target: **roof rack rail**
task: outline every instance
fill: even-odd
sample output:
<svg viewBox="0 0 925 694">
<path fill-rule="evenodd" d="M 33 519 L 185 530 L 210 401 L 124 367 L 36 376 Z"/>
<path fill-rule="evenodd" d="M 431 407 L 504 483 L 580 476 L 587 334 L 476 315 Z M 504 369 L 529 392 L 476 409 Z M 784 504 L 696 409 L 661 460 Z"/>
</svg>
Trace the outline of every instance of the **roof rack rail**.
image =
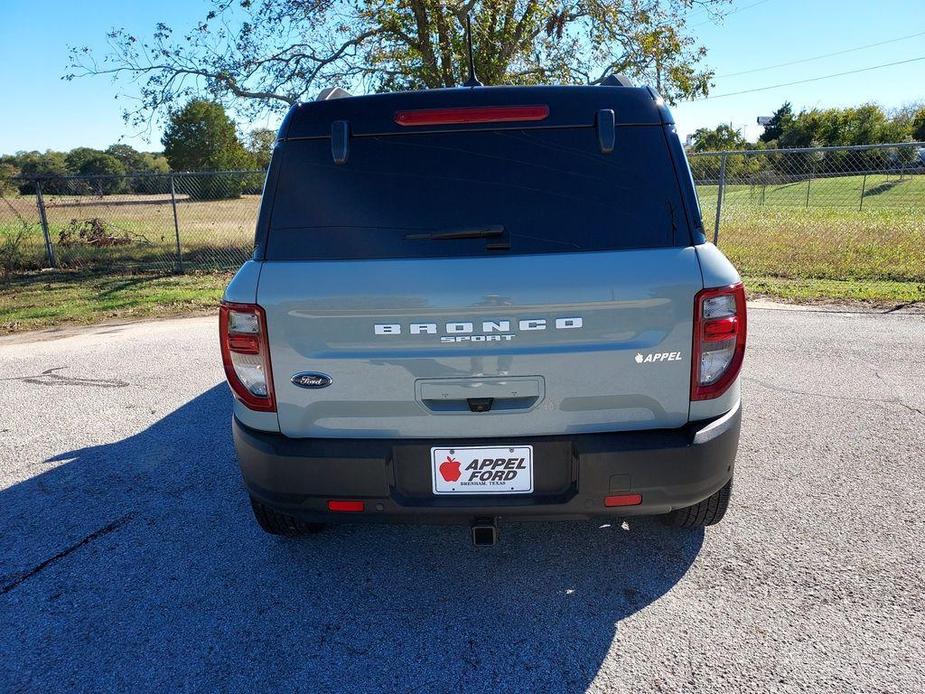
<svg viewBox="0 0 925 694">
<path fill-rule="evenodd" d="M 635 85 L 630 78 L 621 73 L 612 73 L 600 82 L 600 86 L 611 86 L 634 87 Z"/>
<path fill-rule="evenodd" d="M 340 98 L 350 97 L 353 95 L 339 87 L 328 87 L 319 92 L 315 100 L 318 101 L 322 101 Z"/>
</svg>

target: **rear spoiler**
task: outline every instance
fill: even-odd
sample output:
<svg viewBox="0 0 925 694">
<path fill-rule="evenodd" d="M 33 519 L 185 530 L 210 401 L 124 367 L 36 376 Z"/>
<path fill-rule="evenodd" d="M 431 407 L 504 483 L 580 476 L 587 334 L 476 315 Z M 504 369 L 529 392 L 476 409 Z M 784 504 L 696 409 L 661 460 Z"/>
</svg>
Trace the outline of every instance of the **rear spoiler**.
<svg viewBox="0 0 925 694">
<path fill-rule="evenodd" d="M 354 96 L 339 88 L 323 91 L 315 101 L 294 105 L 284 119 L 279 132 L 278 140 L 290 140 L 331 137 L 333 124 L 340 121 L 347 122 L 350 137 L 379 136 L 409 132 L 409 123 L 396 121 L 396 114 L 432 110 L 492 109 L 501 110 L 531 106 L 546 106 L 549 115 L 540 118 L 490 124 L 491 129 L 517 129 L 557 127 L 596 127 L 600 110 L 614 111 L 614 126 L 663 125 L 667 113 L 662 100 L 648 88 L 626 86 L 629 82 L 624 79 L 618 86 L 611 83 L 621 80 L 617 75 L 600 86 L 506 87 L 457 88 Z M 475 121 L 425 123 L 415 128 L 416 132 L 455 130 L 484 129 L 488 121 Z"/>
</svg>

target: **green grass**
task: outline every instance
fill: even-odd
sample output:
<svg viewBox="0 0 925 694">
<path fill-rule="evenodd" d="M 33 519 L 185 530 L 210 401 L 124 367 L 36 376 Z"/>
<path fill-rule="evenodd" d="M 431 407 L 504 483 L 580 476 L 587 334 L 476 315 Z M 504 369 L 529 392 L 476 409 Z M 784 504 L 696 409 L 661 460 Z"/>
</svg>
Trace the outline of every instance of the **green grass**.
<svg viewBox="0 0 925 694">
<path fill-rule="evenodd" d="M 925 207 L 925 175 L 872 174 L 867 176 L 850 176 L 819 178 L 789 183 L 765 184 L 738 183 L 734 180 L 726 185 L 724 192 L 724 203 L 735 206 L 794 207 L 811 208 L 826 207 L 839 208 L 845 211 L 869 209 Z M 698 194 L 703 207 L 716 208 L 717 185 L 699 185 Z"/>
<path fill-rule="evenodd" d="M 26 331 L 67 324 L 88 324 L 111 320 L 163 317 L 215 310 L 231 275 L 225 274 L 194 274 L 173 276 L 141 275 L 102 275 L 56 271 L 47 271 L 17 277 L 0 284 L 0 332 L 6 333 Z"/>
<path fill-rule="evenodd" d="M 750 299 L 765 297 L 781 301 L 798 303 L 857 302 L 887 307 L 919 302 L 925 302 L 925 283 L 872 280 L 789 279 L 774 277 L 753 277 L 745 276 L 744 281 Z"/>
<path fill-rule="evenodd" d="M 867 176 L 863 210 L 860 205 L 863 176 L 815 180 L 810 185 L 809 205 L 806 204 L 807 182 L 765 186 L 731 185 L 725 190 L 718 245 L 744 275 L 777 277 L 791 279 L 866 280 L 905 282 L 925 282 L 925 176 L 905 177 Z M 712 238 L 716 209 L 716 186 L 699 186 L 698 193 L 708 237 Z"/>
<path fill-rule="evenodd" d="M 726 207 L 718 245 L 744 275 L 803 279 L 925 281 L 925 210 L 907 210 L 874 209 L 851 213 L 849 218 L 832 209 L 798 209 L 776 208 L 762 210 Z"/>
</svg>

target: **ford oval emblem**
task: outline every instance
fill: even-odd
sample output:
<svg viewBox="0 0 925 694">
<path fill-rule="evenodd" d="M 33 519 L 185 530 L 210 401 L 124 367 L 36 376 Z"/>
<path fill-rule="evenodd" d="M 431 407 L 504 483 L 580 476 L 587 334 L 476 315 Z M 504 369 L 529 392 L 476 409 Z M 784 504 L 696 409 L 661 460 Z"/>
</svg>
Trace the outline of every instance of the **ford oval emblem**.
<svg viewBox="0 0 925 694">
<path fill-rule="evenodd" d="M 329 376 L 325 374 L 317 372 L 310 372 L 306 371 L 297 373 L 291 377 L 291 382 L 295 385 L 304 388 L 315 389 L 324 388 L 329 386 L 333 383 L 333 379 Z"/>
</svg>

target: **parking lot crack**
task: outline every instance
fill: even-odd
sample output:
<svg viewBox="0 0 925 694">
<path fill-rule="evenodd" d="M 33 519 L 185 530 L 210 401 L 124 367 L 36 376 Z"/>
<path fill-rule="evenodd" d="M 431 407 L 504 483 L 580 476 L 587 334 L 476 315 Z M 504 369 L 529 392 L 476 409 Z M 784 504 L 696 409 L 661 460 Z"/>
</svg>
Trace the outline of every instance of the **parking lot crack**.
<svg viewBox="0 0 925 694">
<path fill-rule="evenodd" d="M 28 570 L 20 574 L 10 582 L 0 588 L 0 595 L 8 593 L 29 579 L 35 576 L 53 564 L 66 557 L 82 547 L 119 529 L 132 520 L 135 514 L 127 514 L 86 536 L 82 539 Z"/>
<path fill-rule="evenodd" d="M 129 383 L 116 379 L 107 379 L 85 378 L 64 375 L 56 373 L 68 367 L 63 366 L 47 369 L 39 374 L 6 378 L 0 380 L 13 380 L 36 385 L 51 386 L 73 386 L 115 388 L 128 387 Z"/>
<path fill-rule="evenodd" d="M 785 387 L 763 381 L 758 379 L 743 376 L 743 380 L 749 381 L 757 384 L 769 389 L 784 393 L 812 397 L 824 398 L 848 402 L 862 402 L 884 404 L 898 405 L 908 410 L 921 416 L 925 416 L 925 411 L 914 406 L 908 404 L 897 398 L 868 398 L 852 396 L 847 396 L 799 390 Z M 877 374 L 878 378 L 884 379 Z"/>
<path fill-rule="evenodd" d="M 784 393 L 804 396 L 825 398 L 853 402 L 892 403 L 898 403 L 899 401 L 895 399 L 867 398 L 852 396 L 846 396 L 793 389 L 750 377 L 743 377 L 743 380 L 755 383 L 769 389 Z"/>
</svg>

